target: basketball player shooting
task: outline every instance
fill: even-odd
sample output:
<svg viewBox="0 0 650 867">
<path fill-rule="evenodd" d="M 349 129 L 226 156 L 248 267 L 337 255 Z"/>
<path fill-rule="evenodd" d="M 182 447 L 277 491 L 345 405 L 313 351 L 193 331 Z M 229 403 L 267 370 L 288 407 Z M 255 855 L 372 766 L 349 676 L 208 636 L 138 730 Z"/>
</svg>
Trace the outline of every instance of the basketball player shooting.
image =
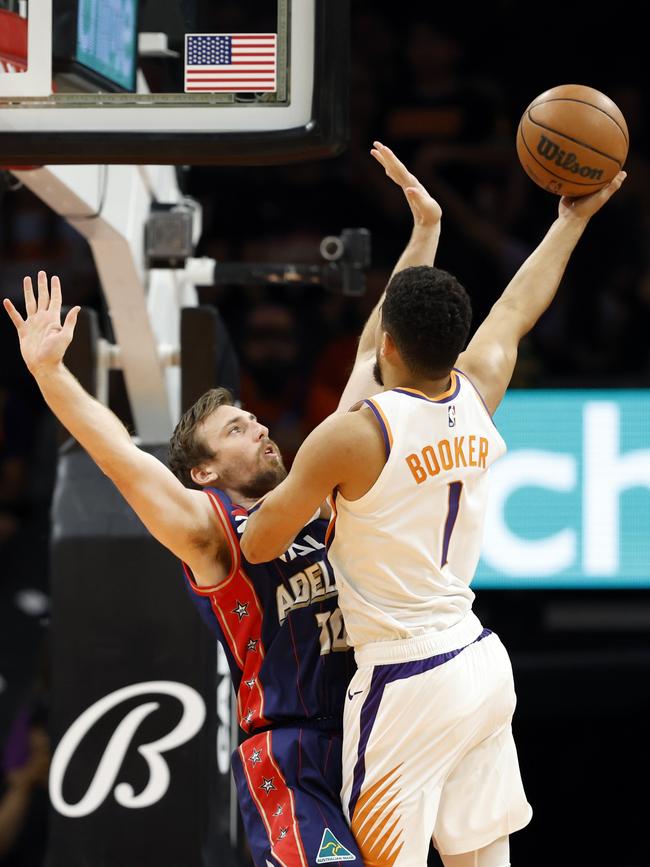
<svg viewBox="0 0 650 867">
<path fill-rule="evenodd" d="M 626 173 L 620 172 L 605 188 L 579 199 L 560 199 L 558 216 L 540 244 L 519 269 L 464 351 L 472 312 L 467 292 L 452 275 L 433 267 L 413 267 L 400 272 L 389 282 L 375 338 L 377 382 L 384 388 L 350 412 L 329 417 L 310 434 L 296 456 L 289 474 L 250 518 L 240 544 L 249 562 L 267 561 L 285 550 L 324 497 L 330 495 L 332 516 L 326 537 L 341 607 L 358 668 L 348 688 L 344 717 L 342 805 L 366 864 L 424 867 L 432 838 L 446 867 L 508 867 L 510 834 L 527 825 L 533 813 L 524 793 L 511 725 L 516 699 L 510 658 L 497 635 L 484 628 L 472 610 L 474 595 L 470 586 L 478 562 L 488 493 L 488 469 L 507 449 L 491 418 L 504 396 L 514 370 L 519 343 L 552 302 L 571 254 L 590 220 L 622 185 Z M 388 148 L 378 147 L 372 152 L 390 176 L 401 165 Z"/>
<path fill-rule="evenodd" d="M 340 805 L 342 715 L 347 685 L 355 666 L 345 634 L 333 576 L 324 556 L 327 521 L 318 508 L 309 514 L 288 556 L 257 565 L 246 563 L 238 542 L 250 508 L 287 476 L 280 453 L 260 420 L 236 405 L 226 389 L 212 389 L 182 416 L 170 443 L 170 469 L 136 446 L 120 419 L 86 392 L 62 362 L 72 338 L 79 308 L 72 308 L 61 325 L 62 294 L 59 279 L 39 272 L 37 297 L 29 277 L 24 279 L 25 319 L 7 299 L 3 303 L 17 330 L 22 355 L 51 410 L 115 485 L 156 539 L 184 562 L 184 576 L 194 601 L 225 650 L 237 698 L 239 723 L 247 737 L 231 758 L 240 807 L 252 857 L 255 865 L 301 865 L 362 860 Z M 440 232 L 440 207 L 403 166 L 394 168 L 391 178 L 403 188 L 414 220 L 412 235 L 394 270 L 433 262 Z M 374 343 L 381 305 L 377 305 L 361 334 L 356 361 L 340 402 L 341 410 L 373 392 Z"/>
</svg>

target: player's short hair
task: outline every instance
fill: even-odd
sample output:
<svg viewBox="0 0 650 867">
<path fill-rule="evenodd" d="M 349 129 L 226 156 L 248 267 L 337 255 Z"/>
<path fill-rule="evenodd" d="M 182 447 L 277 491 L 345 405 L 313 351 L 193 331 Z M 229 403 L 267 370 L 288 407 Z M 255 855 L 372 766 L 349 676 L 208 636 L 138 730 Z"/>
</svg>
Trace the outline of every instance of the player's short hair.
<svg viewBox="0 0 650 867">
<path fill-rule="evenodd" d="M 472 315 L 471 302 L 465 289 L 454 276 L 441 269 L 429 266 L 408 267 L 397 273 L 389 283 L 382 309 L 382 326 L 392 337 L 403 361 L 414 374 L 433 378 L 447 374 L 465 345 L 469 333 Z"/>
<path fill-rule="evenodd" d="M 191 470 L 202 462 L 214 458 L 214 453 L 200 435 L 198 428 L 215 410 L 224 405 L 230 406 L 234 405 L 233 395 L 226 387 L 212 388 L 202 395 L 182 416 L 175 428 L 169 443 L 168 456 L 168 466 L 176 476 L 186 487 L 199 488 L 191 476 Z"/>
</svg>

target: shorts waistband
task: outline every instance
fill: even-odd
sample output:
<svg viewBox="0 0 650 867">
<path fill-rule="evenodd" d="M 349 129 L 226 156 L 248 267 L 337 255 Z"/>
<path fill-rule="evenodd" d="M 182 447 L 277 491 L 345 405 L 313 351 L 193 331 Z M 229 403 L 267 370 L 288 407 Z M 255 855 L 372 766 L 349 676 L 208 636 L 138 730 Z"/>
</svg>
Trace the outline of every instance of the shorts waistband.
<svg viewBox="0 0 650 867">
<path fill-rule="evenodd" d="M 281 721 L 275 721 L 264 727 L 257 728 L 247 733 L 247 737 L 253 737 L 260 734 L 278 729 L 287 729 L 291 728 L 302 729 L 308 729 L 335 733 L 342 733 L 342 716 L 324 716 L 321 717 L 285 719 Z"/>
<path fill-rule="evenodd" d="M 476 640 L 483 631 L 483 627 L 477 616 L 471 610 L 459 622 L 445 630 L 428 633 L 412 638 L 370 643 L 355 648 L 355 658 L 358 666 L 391 664 L 428 658 L 443 653 L 447 653 L 467 645 Z"/>
</svg>

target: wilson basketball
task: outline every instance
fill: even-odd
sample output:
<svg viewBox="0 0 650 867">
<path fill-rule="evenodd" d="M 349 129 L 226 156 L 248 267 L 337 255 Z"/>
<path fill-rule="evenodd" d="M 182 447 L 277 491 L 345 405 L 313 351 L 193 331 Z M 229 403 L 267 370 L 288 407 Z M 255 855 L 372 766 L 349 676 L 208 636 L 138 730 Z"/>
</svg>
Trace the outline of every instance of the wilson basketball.
<svg viewBox="0 0 650 867">
<path fill-rule="evenodd" d="M 581 85 L 560 85 L 544 92 L 534 99 L 524 112 L 519 125 L 516 141 L 517 153 L 523 167 L 531 179 L 542 188 L 558 195 L 581 196 L 594 192 L 607 184 L 623 166 L 627 157 L 629 142 L 627 124 L 620 110 L 609 97 L 595 89 Z"/>
</svg>

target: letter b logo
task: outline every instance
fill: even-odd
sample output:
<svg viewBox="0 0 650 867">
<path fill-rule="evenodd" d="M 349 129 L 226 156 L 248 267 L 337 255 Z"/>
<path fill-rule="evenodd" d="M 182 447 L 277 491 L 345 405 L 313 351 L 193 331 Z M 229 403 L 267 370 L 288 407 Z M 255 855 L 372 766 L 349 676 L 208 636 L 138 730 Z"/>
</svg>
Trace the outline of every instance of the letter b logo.
<svg viewBox="0 0 650 867">
<path fill-rule="evenodd" d="M 113 789 L 115 798 L 120 805 L 133 809 L 148 807 L 160 800 L 167 791 L 170 780 L 169 767 L 162 755 L 190 740 L 203 727 L 206 711 L 202 697 L 192 688 L 185 684 L 169 681 L 151 681 L 128 686 L 109 694 L 84 711 L 69 728 L 59 743 L 51 762 L 49 785 L 50 799 L 55 809 L 64 816 L 76 818 L 90 814 L 102 804 L 112 789 L 130 745 L 142 721 L 160 706 L 158 702 L 148 701 L 134 708 L 124 717 L 111 736 L 87 791 L 77 804 L 68 804 L 63 797 L 62 789 L 66 770 L 79 744 L 102 716 L 121 703 L 135 696 L 160 693 L 176 698 L 183 706 L 183 716 L 173 730 L 156 741 L 138 746 L 137 750 L 147 763 L 149 778 L 145 787 L 138 795 L 129 783 L 120 783 Z"/>
</svg>

